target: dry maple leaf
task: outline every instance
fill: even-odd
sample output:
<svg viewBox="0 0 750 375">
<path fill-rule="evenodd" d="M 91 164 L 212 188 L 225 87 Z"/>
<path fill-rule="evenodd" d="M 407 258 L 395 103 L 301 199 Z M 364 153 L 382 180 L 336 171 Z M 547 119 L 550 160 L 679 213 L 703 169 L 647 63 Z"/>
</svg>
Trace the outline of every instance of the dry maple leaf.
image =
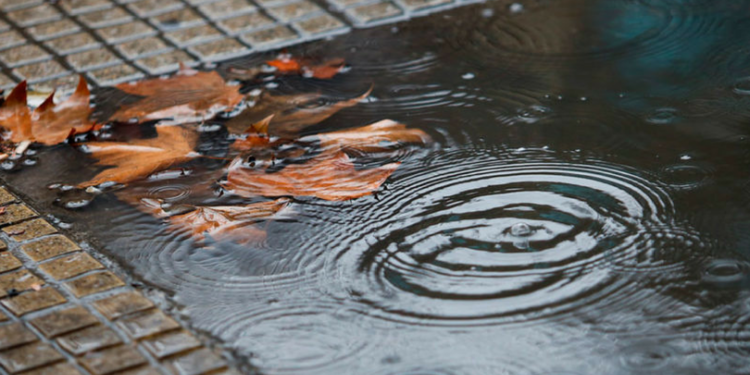
<svg viewBox="0 0 750 375">
<path fill-rule="evenodd" d="M 141 100 L 121 108 L 109 119 L 113 121 L 126 122 L 136 118 L 140 122 L 171 118 L 174 123 L 182 123 L 210 117 L 221 111 L 232 108 L 239 104 L 244 97 L 239 91 L 240 87 L 227 85 L 223 78 L 216 72 L 199 72 L 182 66 L 179 72 L 173 76 L 165 79 L 159 78 L 149 79 L 133 83 L 123 83 L 115 86 L 120 90 L 133 95 L 144 96 Z"/>
<path fill-rule="evenodd" d="M 57 104 L 53 101 L 54 93 L 50 94 L 44 102 L 32 112 L 27 105 L 27 88 L 25 80 L 16 86 L 0 108 L 0 125 L 10 132 L 8 138 L 13 142 L 18 143 L 26 141 L 52 145 L 61 143 L 74 134 L 90 131 L 95 124 L 88 119 L 92 111 L 90 104 L 90 93 L 85 79 L 81 76 L 77 87 L 73 94 L 64 102 Z"/>
<path fill-rule="evenodd" d="M 187 231 L 191 233 L 192 237 L 198 241 L 204 240 L 207 236 L 217 241 L 232 240 L 241 244 L 247 244 L 264 240 L 266 233 L 264 229 L 257 226 L 260 221 L 271 219 L 289 204 L 290 200 L 286 198 L 281 198 L 274 201 L 236 206 L 198 206 L 194 211 L 169 217 L 168 220 L 174 229 Z"/>
<path fill-rule="evenodd" d="M 406 125 L 390 120 L 381 120 L 381 121 L 365 126 L 352 129 L 318 134 L 313 136 L 300 137 L 299 141 L 304 142 L 311 142 L 316 139 L 320 139 L 320 144 L 323 149 L 352 149 L 364 152 L 383 152 L 392 150 L 397 146 L 405 144 L 415 144 L 424 145 L 431 142 L 431 137 L 423 131 L 418 129 L 407 129 Z"/>
<path fill-rule="evenodd" d="M 129 143 L 113 142 L 90 142 L 85 145 L 94 158 L 99 159 L 97 165 L 114 167 L 102 171 L 92 179 L 79 185 L 79 187 L 95 186 L 105 182 L 127 183 L 145 178 L 154 173 L 179 163 L 187 161 L 199 155 L 193 150 L 197 143 L 198 137 L 196 132 L 176 126 L 156 126 L 157 137 L 152 139 L 135 140 Z"/>
<path fill-rule="evenodd" d="M 401 163 L 392 163 L 377 168 L 357 170 L 347 154 L 340 151 L 333 153 L 324 153 L 303 164 L 293 164 L 287 165 L 279 171 L 270 172 L 266 170 L 257 168 L 249 168 L 244 165 L 241 158 L 235 159 L 230 166 L 227 179 L 222 185 L 230 192 L 243 197 L 266 196 L 270 197 L 289 196 L 310 196 L 333 201 L 349 200 L 368 195 L 377 190 Z"/>
<path fill-rule="evenodd" d="M 281 137 L 293 137 L 306 127 L 316 124 L 325 120 L 342 109 L 353 106 L 368 97 L 372 89 L 361 95 L 351 99 L 330 103 L 319 93 L 313 93 L 283 96 L 262 95 L 255 105 L 246 109 L 241 113 L 227 121 L 226 125 L 229 130 L 237 134 L 243 133 L 250 124 L 256 123 L 269 116 L 274 116 L 268 128 L 268 134 Z"/>
</svg>

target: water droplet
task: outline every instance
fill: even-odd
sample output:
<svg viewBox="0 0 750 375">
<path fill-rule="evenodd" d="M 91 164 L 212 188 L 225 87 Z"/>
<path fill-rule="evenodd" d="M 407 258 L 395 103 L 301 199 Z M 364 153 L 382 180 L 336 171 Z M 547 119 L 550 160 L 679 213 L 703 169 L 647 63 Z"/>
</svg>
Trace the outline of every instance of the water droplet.
<svg viewBox="0 0 750 375">
<path fill-rule="evenodd" d="M 532 234 L 532 230 L 530 226 L 528 224 L 521 222 L 522 223 L 517 223 L 512 226 L 511 229 L 511 234 L 515 236 L 522 237 L 528 236 Z"/>
<path fill-rule="evenodd" d="M 581 97 L 580 100 L 581 101 L 585 102 L 588 101 L 588 98 L 584 96 L 585 97 Z"/>
<path fill-rule="evenodd" d="M 462 75 L 462 78 L 466 80 L 470 80 L 475 78 L 475 74 L 471 73 L 466 73 Z"/>
<path fill-rule="evenodd" d="M 680 156 L 680 160 L 687 161 L 691 160 L 692 158 L 693 157 L 687 154 L 684 154 Z"/>
<path fill-rule="evenodd" d="M 483 9 L 481 13 L 482 17 L 489 18 L 493 16 L 494 14 L 494 10 L 490 8 L 485 8 L 487 9 Z"/>
<path fill-rule="evenodd" d="M 516 14 L 522 12 L 524 9 L 523 5 L 519 3 L 514 3 L 509 6 L 510 13 Z"/>
<path fill-rule="evenodd" d="M 677 118 L 677 110 L 673 108 L 661 108 L 656 110 L 653 114 L 649 116 L 646 120 L 651 123 L 656 124 L 668 124 L 674 122 Z"/>
<path fill-rule="evenodd" d="M 719 260 L 714 260 L 704 268 L 703 276 L 703 280 L 712 284 L 732 284 L 742 281 L 748 274 L 748 266 L 746 263 L 731 259 L 717 259 Z"/>
<path fill-rule="evenodd" d="M 64 206 L 69 209 L 75 209 L 84 207 L 91 203 L 91 200 L 81 199 L 79 200 L 73 200 L 66 202 L 65 202 Z"/>
<path fill-rule="evenodd" d="M 32 159 L 28 158 L 23 161 L 23 164 L 28 166 L 32 166 L 37 164 L 37 160 L 36 159 Z"/>
</svg>

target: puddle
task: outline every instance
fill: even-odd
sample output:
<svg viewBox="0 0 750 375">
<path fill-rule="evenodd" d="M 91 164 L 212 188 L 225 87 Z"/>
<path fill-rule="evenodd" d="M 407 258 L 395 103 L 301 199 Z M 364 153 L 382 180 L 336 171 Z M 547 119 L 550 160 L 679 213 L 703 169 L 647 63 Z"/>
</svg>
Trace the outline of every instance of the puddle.
<svg viewBox="0 0 750 375">
<path fill-rule="evenodd" d="M 267 374 L 568 374 L 747 373 L 750 350 L 750 235 L 750 167 L 748 163 L 750 49 L 747 45 L 749 5 L 738 1 L 664 0 L 621 1 L 569 0 L 557 2 L 479 4 L 389 27 L 374 28 L 293 49 L 291 53 L 343 57 L 352 69 L 330 80 L 284 79 L 271 85 L 277 93 L 320 91 L 332 97 L 353 97 L 374 84 L 373 96 L 317 125 L 309 133 L 361 126 L 389 118 L 426 132 L 436 141 L 431 147 L 402 149 L 390 158 L 403 163 L 376 194 L 341 203 L 307 198 L 292 201 L 293 215 L 267 224 L 265 240 L 243 245 L 227 242 L 201 244 L 106 193 L 96 196 L 61 190 L 92 177 L 98 171 L 91 161 L 67 145 L 39 149 L 24 167 L 3 175 L 37 204 L 131 269 L 139 277 L 171 294 L 197 329 L 213 334 Z M 222 119 L 203 124 L 198 151 L 217 158 L 196 160 L 134 187 L 146 196 L 171 204 L 240 204 L 258 201 L 220 193 L 216 185 L 229 142 Z M 253 66 L 269 56 L 259 56 L 218 66 L 220 71 Z M 154 129 L 136 126 L 113 132 L 113 139 L 126 139 Z M 56 190 L 41 189 L 51 184 L 63 184 Z"/>
</svg>

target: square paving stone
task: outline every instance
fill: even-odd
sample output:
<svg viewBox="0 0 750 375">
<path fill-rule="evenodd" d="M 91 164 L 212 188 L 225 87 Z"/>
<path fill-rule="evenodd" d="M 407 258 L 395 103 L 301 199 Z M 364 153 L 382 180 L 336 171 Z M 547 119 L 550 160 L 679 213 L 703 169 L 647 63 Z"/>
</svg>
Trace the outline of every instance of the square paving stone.
<svg viewBox="0 0 750 375">
<path fill-rule="evenodd" d="M 114 43 L 147 36 L 156 34 L 156 30 L 152 27 L 141 21 L 137 21 L 98 29 L 95 31 L 108 43 L 112 44 Z"/>
<path fill-rule="evenodd" d="M 64 360 L 64 356 L 47 343 L 35 343 L 23 346 L 0 353 L 0 364 L 12 373 L 16 373 L 33 369 L 52 363 Z"/>
<path fill-rule="evenodd" d="M 40 264 L 40 269 L 56 279 L 61 280 L 77 276 L 87 272 L 105 268 L 102 264 L 87 253 L 83 252 L 79 252 Z"/>
<path fill-rule="evenodd" d="M 24 241 L 40 237 L 46 235 L 56 233 L 57 231 L 53 226 L 43 219 L 37 218 L 3 228 L 2 230 L 15 241 Z"/>
<path fill-rule="evenodd" d="M 9 252 L 5 251 L 0 253 L 0 273 L 4 273 L 10 271 L 15 270 L 21 267 L 22 263 L 12 254 Z"/>
<path fill-rule="evenodd" d="M 259 12 L 254 12 L 237 17 L 226 19 L 219 22 L 218 25 L 228 33 L 232 34 L 236 34 L 268 26 L 273 24 L 276 22 L 269 17 Z"/>
<path fill-rule="evenodd" d="M 329 2 L 333 4 L 338 8 L 340 9 L 348 7 L 353 5 L 362 3 L 367 1 L 369 0 L 326 0 Z"/>
<path fill-rule="evenodd" d="M 35 45 L 27 44 L 5 50 L 0 52 L 0 57 L 7 65 L 11 67 L 30 63 L 44 60 L 49 58 L 51 56 L 42 49 Z"/>
<path fill-rule="evenodd" d="M 0 351 L 2 351 L 25 344 L 37 341 L 38 337 L 34 334 L 20 322 L 18 322 L 0 326 Z"/>
<path fill-rule="evenodd" d="M 98 319 L 82 306 L 78 306 L 53 312 L 33 319 L 29 322 L 40 331 L 45 337 L 51 338 L 97 324 L 99 323 Z"/>
<path fill-rule="evenodd" d="M 143 74 L 136 69 L 129 65 L 121 64 L 113 66 L 89 72 L 89 76 L 98 84 L 102 86 L 116 84 L 122 82 L 131 81 L 143 77 Z"/>
<path fill-rule="evenodd" d="M 32 289 L 35 287 L 40 287 L 45 284 L 45 282 L 29 271 L 25 269 L 14 272 L 0 275 L 0 298 L 15 294 L 11 291 L 18 293 Z"/>
<path fill-rule="evenodd" d="M 231 38 L 223 39 L 204 44 L 193 46 L 189 50 L 197 55 L 204 61 L 215 61 L 231 57 L 235 57 L 250 52 L 250 49 L 236 40 Z"/>
<path fill-rule="evenodd" d="M 192 57 L 183 51 L 179 50 L 174 50 L 166 53 L 153 56 L 138 60 L 135 63 L 141 67 L 149 71 L 150 74 L 160 74 L 179 69 L 179 63 L 182 63 L 188 66 L 194 65 L 195 61 Z"/>
<path fill-rule="evenodd" d="M 152 310 L 119 320 L 118 324 L 126 334 L 135 339 L 141 339 L 153 335 L 180 328 L 180 325 L 170 317 L 166 315 L 160 310 Z"/>
<path fill-rule="evenodd" d="M 140 367 L 138 368 L 137 368 L 118 373 L 117 375 L 161 375 L 162 373 L 151 367 Z"/>
<path fill-rule="evenodd" d="M 26 43 L 26 39 L 18 32 L 14 30 L 8 30 L 0 33 L 0 49 L 5 49 Z"/>
<path fill-rule="evenodd" d="M 175 374 L 186 375 L 199 375 L 224 368 L 226 367 L 226 362 L 208 349 L 203 349 L 193 351 L 186 355 L 177 358 L 171 361 L 167 367 L 171 369 Z"/>
<path fill-rule="evenodd" d="M 346 25 L 341 21 L 333 16 L 328 14 L 321 14 L 321 15 L 302 20 L 295 23 L 302 30 L 310 34 L 315 34 L 333 31 L 339 29 L 344 29 Z"/>
<path fill-rule="evenodd" d="M 14 201 L 16 200 L 16 197 L 11 194 L 8 190 L 2 187 L 0 187 L 0 205 L 4 205 Z"/>
<path fill-rule="evenodd" d="M 108 327 L 103 325 L 96 325 L 64 336 L 59 338 L 58 342 L 63 349 L 74 355 L 79 356 L 89 352 L 117 345 L 122 343 L 121 339 L 115 331 Z"/>
<path fill-rule="evenodd" d="M 68 74 L 57 78 L 41 80 L 37 82 L 32 82 L 29 89 L 42 92 L 48 92 L 55 91 L 59 93 L 63 93 L 72 92 L 75 88 L 79 80 L 79 76 L 76 74 Z"/>
<path fill-rule="evenodd" d="M 152 308 L 155 306 L 153 302 L 138 292 L 133 291 L 119 294 L 92 302 L 92 305 L 109 320 L 115 320 L 126 315 Z"/>
<path fill-rule="evenodd" d="M 143 0 L 131 2 L 126 6 L 140 17 L 147 17 L 156 15 L 170 11 L 174 11 L 183 7 L 183 4 L 177 0 Z"/>
<path fill-rule="evenodd" d="M 125 285 L 123 281 L 111 272 L 106 271 L 84 276 L 74 280 L 66 282 L 65 284 L 77 297 L 81 297 L 101 292 L 123 286 Z"/>
<path fill-rule="evenodd" d="M 85 32 L 81 32 L 47 41 L 45 44 L 57 52 L 62 55 L 93 48 L 99 46 L 99 42 L 91 35 Z"/>
<path fill-rule="evenodd" d="M 187 8 L 173 11 L 151 18 L 152 22 L 154 23 L 163 30 L 172 30 L 191 26 L 203 23 L 203 20 L 200 15 L 191 9 Z"/>
<path fill-rule="evenodd" d="M 168 50 L 167 44 L 158 37 L 148 37 L 144 38 L 141 38 L 121 44 L 117 46 L 118 50 L 129 59 L 134 59 L 138 57 L 154 54 Z"/>
<path fill-rule="evenodd" d="M 95 374 L 109 374 L 146 364 L 146 360 L 140 352 L 130 346 L 119 346 L 113 348 L 87 354 L 78 361 L 89 371 Z"/>
<path fill-rule="evenodd" d="M 112 3 L 107 0 L 74 0 L 70 1 L 58 1 L 62 7 L 68 14 L 75 15 L 103 9 L 107 8 L 112 7 Z"/>
<path fill-rule="evenodd" d="M 210 25 L 201 25 L 199 26 L 168 32 L 163 35 L 174 43 L 180 46 L 186 46 L 218 39 L 222 37 L 222 33 L 218 30 Z"/>
<path fill-rule="evenodd" d="M 48 61 L 26 65 L 20 67 L 13 70 L 15 75 L 22 79 L 33 82 L 63 75 L 68 72 L 61 64 L 54 60 L 48 60 Z"/>
<path fill-rule="evenodd" d="M 132 16 L 124 10 L 120 8 L 112 8 L 108 9 L 96 11 L 84 14 L 78 17 L 83 23 L 92 28 L 95 28 L 107 26 L 119 23 L 123 23 L 131 20 Z"/>
<path fill-rule="evenodd" d="M 69 19 L 64 19 L 43 23 L 32 27 L 26 28 L 26 31 L 32 35 L 36 40 L 43 40 L 58 36 L 72 33 L 80 30 L 80 27 L 76 23 Z"/>
<path fill-rule="evenodd" d="M 389 2 L 379 3 L 371 4 L 349 9 L 346 13 L 358 22 L 363 24 L 381 20 L 402 15 L 402 11 L 395 5 Z"/>
<path fill-rule="evenodd" d="M 10 27 L 8 23 L 4 21 L 0 20 L 0 31 L 3 31 L 9 29 Z"/>
<path fill-rule="evenodd" d="M 257 31 L 242 35 L 240 39 L 254 46 L 261 46 L 270 44 L 274 44 L 291 41 L 297 39 L 297 34 L 286 26 L 278 26 Z"/>
<path fill-rule="evenodd" d="M 21 316 L 31 312 L 37 311 L 61 304 L 66 302 L 65 298 L 56 290 L 50 286 L 37 291 L 28 292 L 15 297 L 7 298 L 0 301 L 3 305 L 16 315 Z"/>
<path fill-rule="evenodd" d="M 121 61 L 118 57 L 108 50 L 100 49 L 96 49 L 78 53 L 67 56 L 66 59 L 69 63 L 79 71 L 89 70 L 95 68 L 114 64 Z"/>
<path fill-rule="evenodd" d="M 443 5 L 452 3 L 454 0 L 402 0 L 402 4 L 408 9 L 406 10 L 414 11 L 421 10 L 429 8 Z"/>
<path fill-rule="evenodd" d="M 162 335 L 143 341 L 142 345 L 154 356 L 161 359 L 170 356 L 192 349 L 197 348 L 201 346 L 201 342 L 191 334 L 185 331 L 182 331 L 174 333 L 169 333 Z"/>
<path fill-rule="evenodd" d="M 16 86 L 17 82 L 1 73 L 0 76 L 0 89 L 5 88 L 5 89 L 9 89 L 15 86 Z"/>
<path fill-rule="evenodd" d="M 6 316 L 6 314 L 1 311 L 0 312 L 0 322 L 4 322 L 8 320 L 10 319 Z"/>
<path fill-rule="evenodd" d="M 69 363 L 59 363 L 48 366 L 27 372 L 22 375 L 82 375 L 82 373 Z"/>
<path fill-rule="evenodd" d="M 19 25 L 26 26 L 62 17 L 59 11 L 49 4 L 43 4 L 37 6 L 31 7 L 9 12 L 7 13 L 7 17 Z"/>
<path fill-rule="evenodd" d="M 221 0 L 219 1 L 210 3 L 199 6 L 200 10 L 211 19 L 216 20 L 242 14 L 251 12 L 258 9 L 247 0 Z"/>
<path fill-rule="evenodd" d="M 4 207 L 4 212 L 0 216 L 0 225 L 12 224 L 18 222 L 37 216 L 29 207 L 24 204 L 11 204 Z"/>
<path fill-rule="evenodd" d="M 302 1 L 296 3 L 270 8 L 269 12 L 279 20 L 286 22 L 316 13 L 322 9 L 310 1 Z"/>
<path fill-rule="evenodd" d="M 44 0 L 0 0 L 0 7 L 4 10 L 9 10 L 41 4 Z"/>
<path fill-rule="evenodd" d="M 57 256 L 80 250 L 82 249 L 75 243 L 66 237 L 61 235 L 55 235 L 36 241 L 22 245 L 21 248 L 31 259 L 38 262 L 44 260 Z"/>
</svg>

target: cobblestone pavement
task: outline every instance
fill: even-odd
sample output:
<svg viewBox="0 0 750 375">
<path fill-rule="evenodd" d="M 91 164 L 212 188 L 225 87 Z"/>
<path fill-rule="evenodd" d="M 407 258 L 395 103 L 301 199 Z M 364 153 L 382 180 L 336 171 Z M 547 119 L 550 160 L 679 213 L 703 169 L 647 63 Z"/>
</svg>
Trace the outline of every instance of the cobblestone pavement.
<svg viewBox="0 0 750 375">
<path fill-rule="evenodd" d="M 193 375 L 206 374 L 237 374 L 222 357 L 220 352 L 207 348 L 202 341 L 161 309 L 151 300 L 98 260 L 96 256 L 71 240 L 4 188 L 0 188 L 0 374 L 57 375 L 90 374 L 111 374 L 134 375 L 167 374 Z"/>
<path fill-rule="evenodd" d="M 470 3 L 475 0 L 176 0 L 0 0 L 0 88 L 8 88 L 26 79 L 34 90 L 45 91 L 62 87 L 73 87 L 77 73 L 84 73 L 94 86 L 105 86 L 150 75 L 156 75 L 175 70 L 181 61 L 189 65 L 221 61 L 263 50 L 268 50 L 347 32 L 354 28 L 383 24 Z"/>
</svg>

